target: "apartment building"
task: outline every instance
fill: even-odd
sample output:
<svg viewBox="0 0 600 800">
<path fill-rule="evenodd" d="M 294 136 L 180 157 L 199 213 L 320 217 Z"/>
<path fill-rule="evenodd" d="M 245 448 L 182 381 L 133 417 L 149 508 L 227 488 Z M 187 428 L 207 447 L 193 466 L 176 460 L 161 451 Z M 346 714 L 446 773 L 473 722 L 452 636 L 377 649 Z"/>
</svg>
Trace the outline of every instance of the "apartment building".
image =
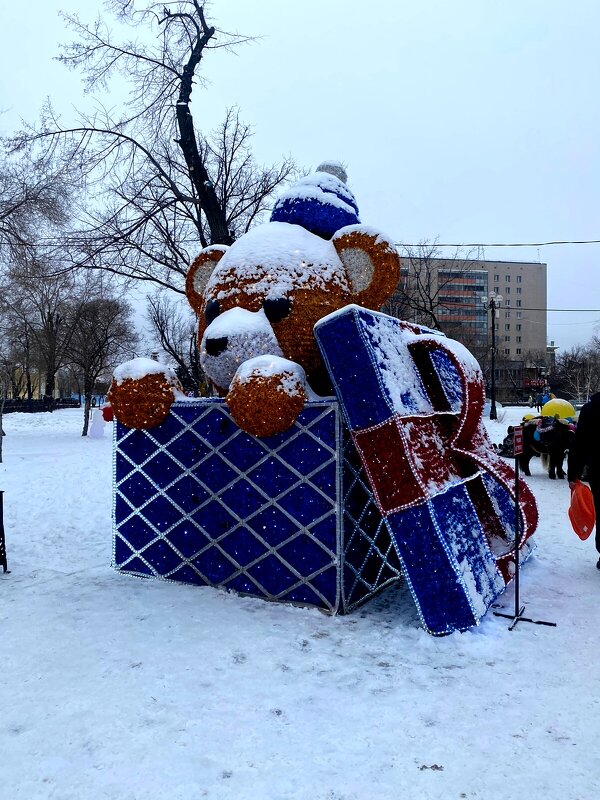
<svg viewBox="0 0 600 800">
<path fill-rule="evenodd" d="M 401 278 L 396 292 L 383 310 L 395 316 L 428 325 L 436 325 L 448 335 L 464 343 L 478 359 L 485 373 L 489 376 L 490 365 L 492 312 L 489 308 L 489 297 L 492 292 L 496 298 L 494 320 L 496 376 L 500 396 L 513 399 L 544 383 L 547 363 L 547 264 L 537 262 L 492 261 L 476 259 L 462 259 L 420 258 L 401 258 Z M 428 304 L 433 311 L 435 319 L 426 310 Z"/>
</svg>

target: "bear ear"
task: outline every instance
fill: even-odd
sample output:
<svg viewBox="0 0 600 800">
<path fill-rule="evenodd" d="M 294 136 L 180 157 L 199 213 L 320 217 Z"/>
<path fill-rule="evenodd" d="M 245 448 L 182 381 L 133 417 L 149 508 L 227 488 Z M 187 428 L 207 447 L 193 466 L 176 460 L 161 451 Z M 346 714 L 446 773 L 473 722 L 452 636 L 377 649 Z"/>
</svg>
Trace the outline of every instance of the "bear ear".
<svg viewBox="0 0 600 800">
<path fill-rule="evenodd" d="M 214 245 L 203 249 L 190 265 L 186 278 L 185 292 L 190 304 L 197 314 L 201 314 L 204 306 L 204 291 L 208 281 L 215 267 L 227 250 L 228 248 L 222 245 Z"/>
<path fill-rule="evenodd" d="M 354 297 L 354 303 L 377 311 L 395 291 L 400 279 L 400 257 L 394 244 L 378 231 L 359 225 L 343 227 L 333 236 L 332 241 L 345 269 Z"/>
</svg>

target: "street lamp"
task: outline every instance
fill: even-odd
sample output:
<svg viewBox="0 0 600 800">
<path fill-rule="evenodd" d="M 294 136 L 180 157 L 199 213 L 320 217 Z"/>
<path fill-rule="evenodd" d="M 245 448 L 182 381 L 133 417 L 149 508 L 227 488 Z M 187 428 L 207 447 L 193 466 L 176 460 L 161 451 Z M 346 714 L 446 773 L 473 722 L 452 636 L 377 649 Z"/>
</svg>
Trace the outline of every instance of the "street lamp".
<svg viewBox="0 0 600 800">
<path fill-rule="evenodd" d="M 489 309 L 491 318 L 491 390 L 490 394 L 491 403 L 489 419 L 493 420 L 497 420 L 496 399 L 495 370 L 496 340 L 495 327 L 495 320 L 499 315 L 499 310 L 503 300 L 502 296 L 494 292 L 490 292 L 488 297 L 482 297 L 482 302 L 486 309 Z"/>
</svg>

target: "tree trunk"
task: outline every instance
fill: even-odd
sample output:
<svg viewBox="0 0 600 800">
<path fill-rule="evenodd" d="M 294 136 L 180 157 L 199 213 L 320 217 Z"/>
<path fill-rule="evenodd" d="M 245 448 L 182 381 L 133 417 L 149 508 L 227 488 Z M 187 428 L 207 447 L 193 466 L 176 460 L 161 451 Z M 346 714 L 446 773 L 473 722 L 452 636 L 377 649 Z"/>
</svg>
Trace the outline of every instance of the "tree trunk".
<svg viewBox="0 0 600 800">
<path fill-rule="evenodd" d="M 1 400 L 0 407 L 0 463 L 3 463 L 3 437 L 5 434 L 3 430 L 3 415 L 4 399 Z"/>
<path fill-rule="evenodd" d="M 88 434 L 90 416 L 91 402 L 91 392 L 85 394 L 84 411 L 84 421 L 83 425 L 82 436 L 87 436 Z"/>
<path fill-rule="evenodd" d="M 55 374 L 48 371 L 46 376 L 46 380 L 43 401 L 44 399 L 44 409 L 51 412 L 53 409 L 54 401 L 55 379 Z"/>
<path fill-rule="evenodd" d="M 191 181 L 197 193 L 200 206 L 206 217 L 211 236 L 211 244 L 220 244 L 229 245 L 234 242 L 228 229 L 225 212 L 218 199 L 214 187 L 198 150 L 193 119 L 189 106 L 192 90 L 195 70 L 201 59 L 204 47 L 215 33 L 214 27 L 205 27 L 203 15 L 201 15 L 205 35 L 197 40 L 187 63 L 184 67 L 176 109 L 176 116 L 180 137 L 177 142 L 181 149 L 185 159 Z"/>
</svg>

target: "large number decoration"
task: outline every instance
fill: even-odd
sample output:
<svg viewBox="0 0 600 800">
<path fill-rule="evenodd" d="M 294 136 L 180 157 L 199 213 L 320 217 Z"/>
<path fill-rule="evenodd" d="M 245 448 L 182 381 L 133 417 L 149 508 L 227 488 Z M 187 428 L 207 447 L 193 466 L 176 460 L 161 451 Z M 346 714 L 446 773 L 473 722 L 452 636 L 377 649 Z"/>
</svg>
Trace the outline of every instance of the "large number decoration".
<svg viewBox="0 0 600 800">
<path fill-rule="evenodd" d="M 315 332 L 379 508 L 399 553 L 403 569 L 427 630 L 438 635 L 476 625 L 509 579 L 514 565 L 514 472 L 493 450 L 482 423 L 484 390 L 481 372 L 473 356 L 462 345 L 441 335 L 353 305 L 318 322 Z M 537 525 L 537 508 L 531 492 L 522 481 L 520 492 L 522 539 L 525 544 Z"/>
</svg>

